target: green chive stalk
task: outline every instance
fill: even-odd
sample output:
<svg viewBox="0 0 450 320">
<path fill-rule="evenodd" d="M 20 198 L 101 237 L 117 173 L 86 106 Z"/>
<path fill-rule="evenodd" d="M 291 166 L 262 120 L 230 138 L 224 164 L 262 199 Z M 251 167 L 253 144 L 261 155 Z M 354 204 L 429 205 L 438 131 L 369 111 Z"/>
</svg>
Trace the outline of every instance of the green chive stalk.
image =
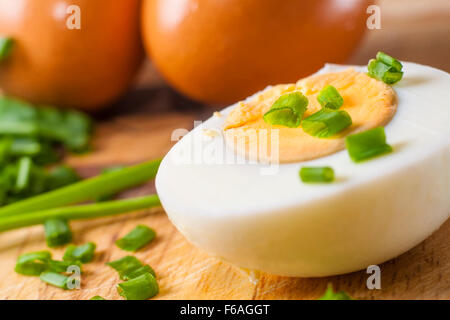
<svg viewBox="0 0 450 320">
<path fill-rule="evenodd" d="M 147 162 L 121 170 L 108 173 L 89 179 L 34 197 L 6 206 L 0 209 L 0 218 L 2 222 L 5 218 L 9 216 L 21 215 L 26 213 L 61 207 L 86 201 L 95 199 L 100 196 L 107 194 L 113 194 L 141 184 L 154 178 L 158 170 L 161 160 L 156 160 Z"/>
<path fill-rule="evenodd" d="M 17 215 L 0 217 L 0 232 L 36 225 L 42 224 L 49 219 L 56 219 L 76 220 L 89 219 L 115 215 L 122 214 L 134 211 L 160 206 L 160 201 L 157 195 L 150 195 L 150 196 L 121 200 L 85 205 L 52 209 L 21 214 Z"/>
</svg>

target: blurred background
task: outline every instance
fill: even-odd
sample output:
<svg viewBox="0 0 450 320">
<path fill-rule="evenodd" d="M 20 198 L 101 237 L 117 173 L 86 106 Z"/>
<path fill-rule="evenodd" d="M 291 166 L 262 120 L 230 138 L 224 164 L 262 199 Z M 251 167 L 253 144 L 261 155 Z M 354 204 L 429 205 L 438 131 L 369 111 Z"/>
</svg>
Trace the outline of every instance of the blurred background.
<svg viewBox="0 0 450 320">
<path fill-rule="evenodd" d="M 365 65 L 380 49 L 400 59 L 428 65 L 450 72 L 450 1 L 446 0 L 381 0 L 374 2 L 381 7 L 381 30 L 366 30 L 361 42 L 357 46 L 344 63 Z M 158 88 L 163 90 L 168 84 L 156 69 L 152 62 L 147 61 L 137 80 L 137 88 L 142 89 Z M 192 101 L 188 100 L 182 102 L 191 105 L 196 104 Z"/>
</svg>

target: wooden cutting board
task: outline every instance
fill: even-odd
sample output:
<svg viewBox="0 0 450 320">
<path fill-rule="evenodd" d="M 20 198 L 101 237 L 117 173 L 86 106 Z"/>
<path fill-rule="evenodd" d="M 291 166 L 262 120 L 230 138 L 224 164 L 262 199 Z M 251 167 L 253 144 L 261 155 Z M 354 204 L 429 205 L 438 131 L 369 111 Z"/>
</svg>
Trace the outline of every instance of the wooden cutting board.
<svg viewBox="0 0 450 320">
<path fill-rule="evenodd" d="M 332 283 L 337 289 L 345 290 L 358 299 L 450 299 L 450 221 L 423 243 L 394 260 L 381 265 L 382 290 L 368 290 L 365 285 L 368 275 L 364 271 L 342 276 L 317 279 L 290 278 L 261 274 L 252 279 L 242 270 L 210 256 L 188 243 L 170 222 L 162 209 L 153 209 L 124 216 L 72 223 L 77 245 L 93 240 L 99 247 L 94 262 L 86 265 L 81 290 L 65 291 L 45 285 L 38 278 L 21 276 L 14 272 L 15 261 L 20 254 L 33 251 L 46 249 L 41 226 L 0 234 L 0 299 L 88 299 L 98 294 L 108 299 L 120 299 L 115 287 L 119 281 L 117 274 L 104 263 L 119 258 L 127 254 L 114 245 L 115 240 L 124 235 L 138 224 L 144 224 L 153 227 L 158 233 L 156 240 L 136 254 L 138 258 L 154 267 L 158 275 L 161 291 L 156 299 L 315 299 L 323 293 L 328 283 Z M 128 164 L 163 156 L 171 146 L 170 134 L 175 128 L 191 128 L 194 115 L 170 111 L 170 113 L 121 115 L 100 123 L 95 136 L 94 147 L 96 151 L 86 156 L 68 158 L 68 163 L 74 166 L 85 176 L 93 175 L 102 167 L 118 164 Z M 124 196 L 148 194 L 154 191 L 154 184 L 150 183 L 140 188 L 128 192 Z M 52 250 L 56 259 L 61 257 L 64 249 Z"/>
<path fill-rule="evenodd" d="M 115 240 L 122 236 L 139 224 L 145 224 L 154 228 L 158 234 L 156 240 L 136 254 L 139 259 L 153 266 L 157 273 L 161 290 L 156 299 L 315 299 L 323 293 L 328 283 L 332 283 L 336 289 L 345 290 L 358 299 L 450 299 L 450 220 L 425 241 L 413 249 L 397 258 L 381 265 L 381 290 L 367 290 L 366 285 L 367 273 L 363 271 L 341 276 L 316 279 L 287 278 L 263 274 L 251 281 L 248 274 L 232 265 L 220 261 L 189 244 L 170 222 L 162 209 L 154 209 L 118 217 L 72 223 L 77 245 L 93 240 L 98 246 L 96 259 L 85 267 L 81 290 L 65 291 L 48 286 L 35 277 L 26 277 L 14 273 L 15 261 L 21 253 L 46 249 L 41 226 L 0 234 L 0 299 L 88 299 L 98 294 L 108 299 L 120 299 L 115 288 L 119 280 L 116 272 L 104 263 L 121 257 L 127 254 L 114 245 Z M 101 168 L 119 164 L 130 164 L 163 156 L 171 148 L 170 134 L 176 128 L 192 128 L 194 119 L 204 119 L 212 113 L 212 109 L 203 108 L 181 98 L 165 87 L 158 87 L 162 83 L 151 69 L 144 73 L 136 90 L 106 113 L 99 116 L 101 120 L 95 135 L 93 154 L 81 157 L 69 157 L 66 162 L 76 167 L 81 174 L 87 177 L 98 173 Z M 382 0 L 383 29 L 369 32 L 363 45 L 350 62 L 363 64 L 380 49 L 407 60 L 425 63 L 450 71 L 449 53 L 450 42 L 441 40 L 448 38 L 450 9 L 447 0 L 430 1 L 424 9 L 422 0 Z M 141 195 L 154 192 L 154 184 L 150 183 L 142 187 L 128 192 L 121 196 Z M 60 258 L 64 250 L 52 250 L 55 258 Z M 157 87 L 148 88 L 149 81 Z"/>
</svg>

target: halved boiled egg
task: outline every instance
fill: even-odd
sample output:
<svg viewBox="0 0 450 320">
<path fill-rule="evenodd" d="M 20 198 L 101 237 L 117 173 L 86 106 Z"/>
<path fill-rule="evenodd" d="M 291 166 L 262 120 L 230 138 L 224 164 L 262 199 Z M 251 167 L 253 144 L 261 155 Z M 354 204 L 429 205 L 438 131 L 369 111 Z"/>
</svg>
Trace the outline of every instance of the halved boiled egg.
<svg viewBox="0 0 450 320">
<path fill-rule="evenodd" d="M 293 84 L 270 87 L 244 101 L 223 110 L 182 138 L 163 160 L 156 179 L 156 186 L 163 206 L 172 222 L 188 240 L 211 254 L 244 268 L 288 276 L 315 277 L 346 273 L 366 268 L 370 265 L 381 263 L 397 256 L 421 242 L 447 220 L 450 214 L 450 109 L 450 75 L 442 71 L 413 63 L 404 63 L 405 77 L 393 88 L 367 76 L 365 67 L 328 65 L 317 74 Z M 327 139 L 320 139 L 306 134 L 302 128 L 287 128 L 266 124 L 261 117 L 283 93 L 299 91 L 308 98 L 309 104 L 306 116 L 318 110 L 317 93 L 326 85 L 334 85 L 344 99 L 343 109 L 350 114 L 354 123 L 338 136 Z M 343 145 L 346 135 L 384 125 L 388 141 L 393 148 L 392 153 L 361 163 L 353 163 Z M 330 166 L 335 170 L 336 180 L 330 184 L 305 184 L 299 179 L 298 172 L 302 166 Z M 267 146 L 268 156 L 258 151 L 258 158 L 250 157 L 252 145 Z M 276 140 L 269 136 L 260 136 L 262 129 L 279 129 Z M 273 142 L 277 141 L 278 161 L 272 161 Z M 238 149 L 230 139 L 241 141 L 242 148 Z M 231 129 L 241 129 L 230 134 Z"/>
</svg>

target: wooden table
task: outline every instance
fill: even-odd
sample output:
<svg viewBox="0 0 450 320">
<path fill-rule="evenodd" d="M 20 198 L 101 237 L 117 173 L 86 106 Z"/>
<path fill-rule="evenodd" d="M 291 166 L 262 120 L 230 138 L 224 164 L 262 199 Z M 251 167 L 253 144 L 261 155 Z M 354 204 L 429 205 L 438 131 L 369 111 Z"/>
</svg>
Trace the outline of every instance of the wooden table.
<svg viewBox="0 0 450 320">
<path fill-rule="evenodd" d="M 138 258 L 153 266 L 159 277 L 161 291 L 156 299 L 315 299 L 323 293 L 328 283 L 332 283 L 338 290 L 345 290 L 358 299 L 450 299 L 450 220 L 429 238 L 415 248 L 395 259 L 381 265 L 382 290 L 367 290 L 366 285 L 367 274 L 363 271 L 341 276 L 316 279 L 291 278 L 260 274 L 257 281 L 251 281 L 247 273 L 227 263 L 221 262 L 189 244 L 169 221 L 162 209 L 154 209 L 143 212 L 135 213 L 126 216 L 73 223 L 75 242 L 80 244 L 89 241 L 97 242 L 98 252 L 94 262 L 86 265 L 81 290 L 64 291 L 46 285 L 36 278 L 18 275 L 13 271 L 17 256 L 26 252 L 46 249 L 41 226 L 0 234 L 0 299 L 88 299 L 97 294 L 109 299 L 119 299 L 115 286 L 120 281 L 115 271 L 105 266 L 105 262 L 122 257 L 126 254 L 116 247 L 113 242 L 138 224 L 145 224 L 154 228 L 159 235 L 154 242 L 136 254 Z M 77 168 L 80 173 L 86 177 L 96 174 L 101 168 L 117 164 L 130 164 L 149 159 L 163 156 L 171 147 L 170 134 L 175 128 L 191 128 L 195 119 L 204 119 L 212 113 L 213 109 L 201 106 L 183 98 L 167 88 L 149 64 L 142 75 L 135 89 L 125 98 L 106 113 L 98 116 L 100 120 L 94 141 L 94 152 L 88 156 L 67 158 L 67 162 Z M 383 29 L 368 32 L 366 40 L 350 62 L 363 64 L 377 51 L 381 49 L 408 60 L 424 63 L 450 71 L 450 48 L 449 1 L 435 0 L 419 7 L 425 1 L 417 0 L 381 0 L 383 16 Z M 143 187 L 127 192 L 122 196 L 139 195 L 154 192 L 154 185 L 150 183 Z M 52 250 L 56 259 L 61 257 L 64 249 Z"/>
</svg>

